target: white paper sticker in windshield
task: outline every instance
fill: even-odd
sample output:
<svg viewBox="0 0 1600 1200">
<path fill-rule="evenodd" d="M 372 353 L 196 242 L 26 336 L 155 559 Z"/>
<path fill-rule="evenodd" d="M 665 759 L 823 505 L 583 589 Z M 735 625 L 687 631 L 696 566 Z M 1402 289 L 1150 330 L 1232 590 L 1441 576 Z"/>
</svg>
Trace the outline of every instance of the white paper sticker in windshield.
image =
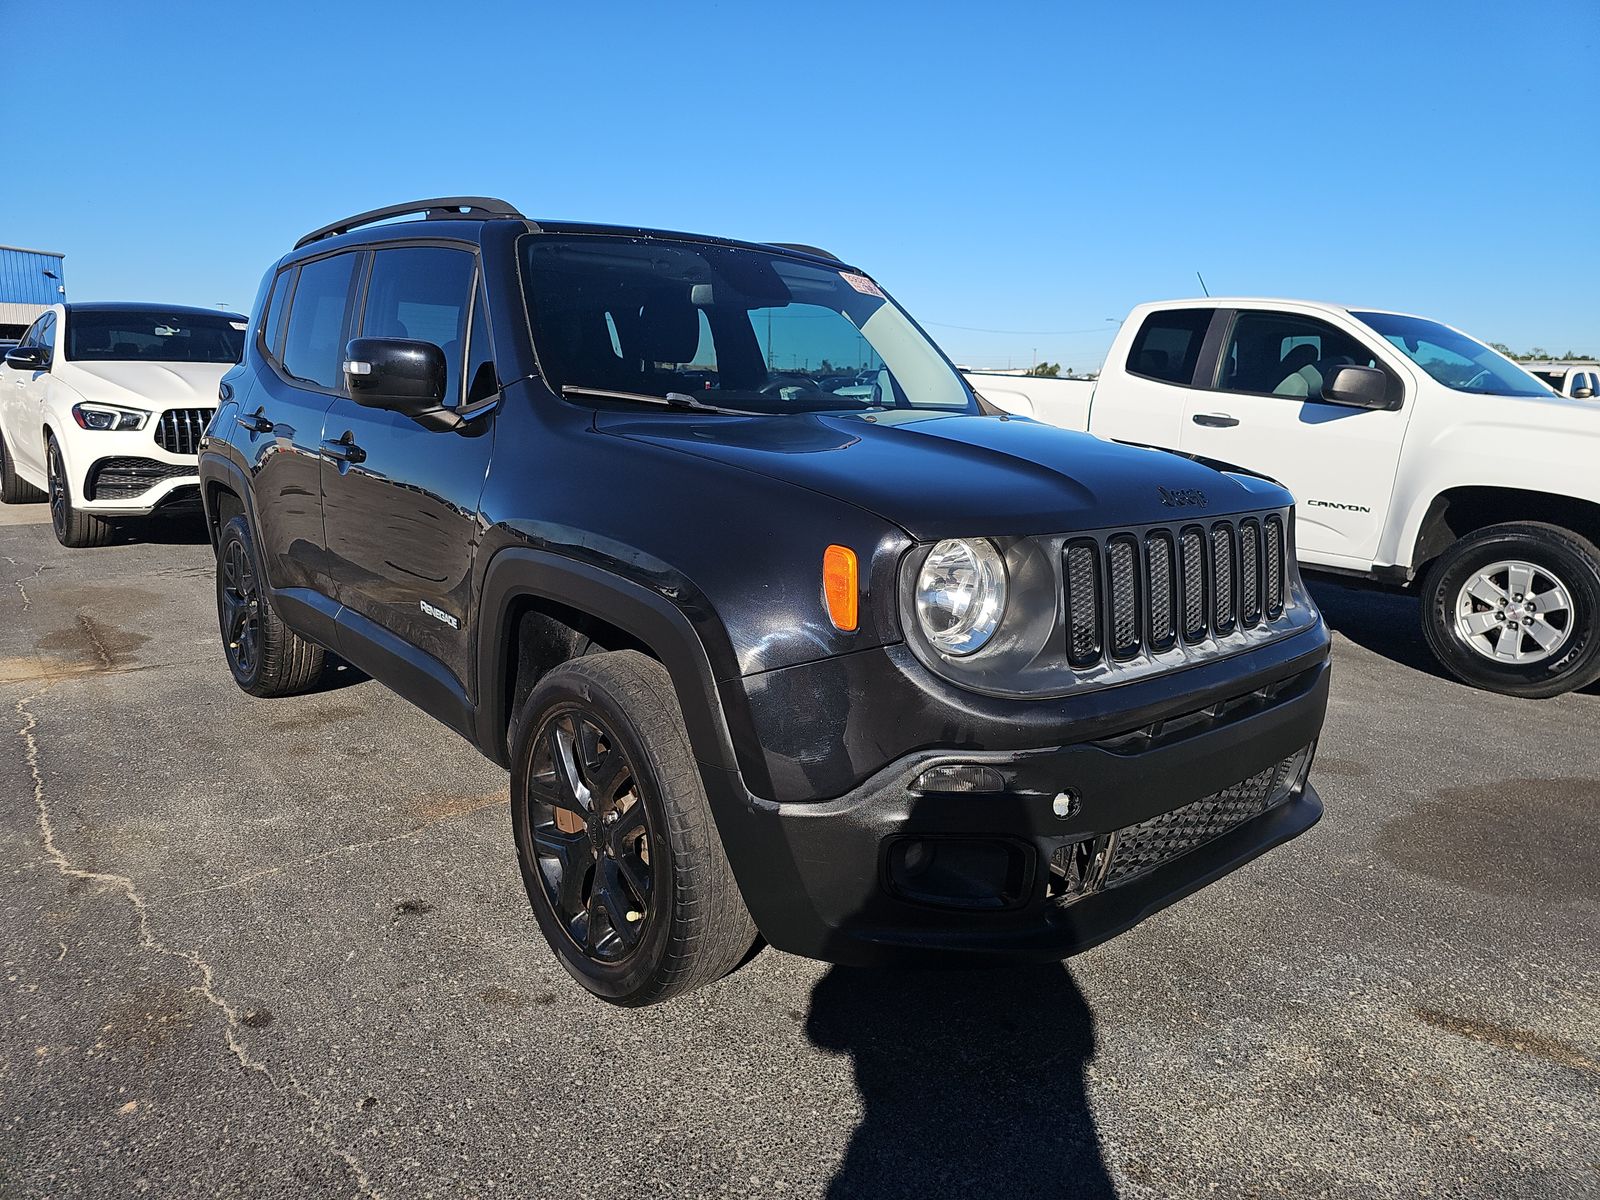
<svg viewBox="0 0 1600 1200">
<path fill-rule="evenodd" d="M 241 321 L 230 321 L 229 324 L 234 330 L 244 332 L 247 328 L 247 322 Z"/>
<path fill-rule="evenodd" d="M 857 292 L 883 299 L 884 295 L 875 283 L 866 276 L 848 272 L 841 272 L 842 278 Z"/>
<path fill-rule="evenodd" d="M 175 337 L 180 331 L 177 327 L 169 325 L 159 325 L 154 328 L 155 335 L 162 337 Z"/>
</svg>

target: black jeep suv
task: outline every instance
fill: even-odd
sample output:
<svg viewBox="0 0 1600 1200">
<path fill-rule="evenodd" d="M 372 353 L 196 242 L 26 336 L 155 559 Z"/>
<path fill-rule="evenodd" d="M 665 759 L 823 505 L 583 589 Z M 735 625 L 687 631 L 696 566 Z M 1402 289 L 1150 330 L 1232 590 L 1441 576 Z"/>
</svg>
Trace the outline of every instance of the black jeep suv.
<svg viewBox="0 0 1600 1200">
<path fill-rule="evenodd" d="M 840 962 L 1054 960 L 1091 946 L 1310 827 L 1322 809 L 1306 778 L 1327 702 L 1329 634 L 1294 569 L 1292 498 L 1276 484 L 1005 415 L 978 398 L 931 340 L 867 274 L 816 248 L 527 219 L 501 201 L 453 197 L 365 213 L 308 234 L 268 272 L 253 310 L 244 362 L 228 375 L 199 460 L 203 495 L 218 554 L 217 599 L 228 664 L 243 689 L 262 697 L 316 687 L 325 647 L 399 692 L 511 769 L 512 829 L 532 909 L 563 965 L 592 992 L 623 1005 L 658 1001 L 725 975 L 763 938 L 780 949 Z"/>
</svg>

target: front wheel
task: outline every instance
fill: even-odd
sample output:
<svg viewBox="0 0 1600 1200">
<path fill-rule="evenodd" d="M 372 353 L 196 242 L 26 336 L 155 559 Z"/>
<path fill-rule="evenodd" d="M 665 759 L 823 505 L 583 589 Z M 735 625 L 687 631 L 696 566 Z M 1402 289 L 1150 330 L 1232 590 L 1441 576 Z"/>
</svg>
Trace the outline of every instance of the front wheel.
<svg viewBox="0 0 1600 1200">
<path fill-rule="evenodd" d="M 1541 522 L 1499 524 L 1475 532 L 1454 543 L 1429 567 L 1422 585 L 1422 618 L 1425 636 L 1436 657 L 1458 679 L 1482 689 L 1525 698 L 1548 698 L 1586 686 L 1600 676 L 1600 549 L 1574 532 Z"/>
<path fill-rule="evenodd" d="M 325 660 L 322 648 L 293 632 L 272 610 L 246 517 L 238 514 L 225 525 L 218 539 L 216 585 L 219 626 L 228 666 L 240 688 L 257 697 L 287 696 L 310 690 L 320 678 Z"/>
<path fill-rule="evenodd" d="M 82 511 L 75 507 L 59 446 L 54 437 L 49 437 L 46 447 L 48 495 L 53 532 L 62 546 L 73 548 L 103 547 L 111 542 L 115 527 L 104 519 Z"/>
<path fill-rule="evenodd" d="M 530 902 L 543 934 L 568 972 L 593 994 L 618 1005 L 638 1006 L 659 1002 L 721 978 L 739 965 L 757 939 L 711 816 L 669 676 L 660 663 L 635 651 L 619 651 L 575 659 L 544 675 L 518 710 L 512 732 L 512 817 L 518 856 Z"/>
</svg>

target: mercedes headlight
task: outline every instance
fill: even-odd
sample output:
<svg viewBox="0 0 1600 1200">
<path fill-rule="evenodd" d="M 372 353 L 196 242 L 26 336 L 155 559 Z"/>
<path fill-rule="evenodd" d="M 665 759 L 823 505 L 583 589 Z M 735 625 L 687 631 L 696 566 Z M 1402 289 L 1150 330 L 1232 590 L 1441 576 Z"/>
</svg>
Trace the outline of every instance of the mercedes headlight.
<svg viewBox="0 0 1600 1200">
<path fill-rule="evenodd" d="M 1005 568 L 1000 552 L 987 540 L 946 539 L 935 544 L 918 573 L 913 602 L 923 632 L 933 647 L 946 654 L 963 657 L 979 650 L 991 640 L 1005 612 L 1007 583 Z"/>
<path fill-rule="evenodd" d="M 75 421 L 82 429 L 101 431 L 134 431 L 142 428 L 150 415 L 148 411 L 95 402 L 82 402 L 72 406 L 71 412 Z"/>
</svg>

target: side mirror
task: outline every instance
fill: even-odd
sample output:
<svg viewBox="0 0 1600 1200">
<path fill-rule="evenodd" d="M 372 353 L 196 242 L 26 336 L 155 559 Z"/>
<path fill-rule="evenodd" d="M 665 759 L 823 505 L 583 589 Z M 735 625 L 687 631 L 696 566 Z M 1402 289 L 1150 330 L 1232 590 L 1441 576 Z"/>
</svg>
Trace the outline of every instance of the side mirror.
<svg viewBox="0 0 1600 1200">
<path fill-rule="evenodd" d="M 1593 397 L 1593 390 L 1588 387 L 1578 387 L 1573 390 L 1572 394 L 1573 398 L 1582 399 L 1589 399 Z"/>
<path fill-rule="evenodd" d="M 447 369 L 442 348 L 426 341 L 385 338 L 359 338 L 348 341 L 343 369 L 352 399 L 364 406 L 397 412 L 432 430 L 451 430 L 462 423 L 453 410 L 444 406 Z"/>
<path fill-rule="evenodd" d="M 41 346 L 15 347 L 5 353 L 5 361 L 8 367 L 16 370 L 33 372 L 48 369 L 50 362 L 49 350 Z"/>
<path fill-rule="evenodd" d="M 1342 364 L 1333 370 L 1322 386 L 1322 399 L 1330 403 L 1361 409 L 1379 410 L 1391 408 L 1388 396 L 1388 377 L 1378 368 Z"/>
</svg>

